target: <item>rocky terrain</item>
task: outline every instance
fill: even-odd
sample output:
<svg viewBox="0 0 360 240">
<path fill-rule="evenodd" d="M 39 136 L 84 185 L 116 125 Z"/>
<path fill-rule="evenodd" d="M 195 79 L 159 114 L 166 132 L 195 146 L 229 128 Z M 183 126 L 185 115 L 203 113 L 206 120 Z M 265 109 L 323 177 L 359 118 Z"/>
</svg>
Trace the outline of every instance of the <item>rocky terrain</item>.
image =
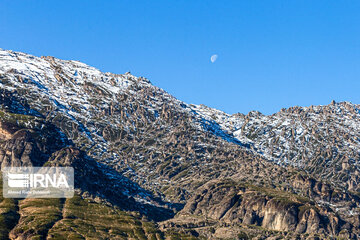
<svg viewBox="0 0 360 240">
<path fill-rule="evenodd" d="M 0 50 L 0 166 L 74 166 L 76 195 L 73 199 L 1 199 L 0 235 L 2 239 L 200 239 L 358 239 L 360 233 L 359 161 L 360 139 L 359 106 L 348 102 L 332 103 L 326 106 L 293 107 L 269 116 L 254 111 L 247 114 L 229 114 L 201 105 L 188 104 L 178 100 L 163 90 L 152 85 L 148 79 L 127 74 L 104 73 L 79 61 L 66 61 L 51 57 L 37 57 L 18 52 Z"/>
</svg>

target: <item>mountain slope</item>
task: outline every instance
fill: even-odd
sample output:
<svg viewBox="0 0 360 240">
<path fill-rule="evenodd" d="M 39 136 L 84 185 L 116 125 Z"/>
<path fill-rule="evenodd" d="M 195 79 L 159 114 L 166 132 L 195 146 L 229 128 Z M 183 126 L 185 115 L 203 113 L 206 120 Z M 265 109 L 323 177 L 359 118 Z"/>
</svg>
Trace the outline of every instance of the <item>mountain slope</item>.
<svg viewBox="0 0 360 240">
<path fill-rule="evenodd" d="M 238 114 L 230 115 L 221 112 L 204 106 L 197 106 L 193 108 L 203 116 L 209 118 L 213 117 L 223 128 L 228 131 L 238 140 L 249 145 L 268 160 L 276 162 L 282 165 L 290 165 L 304 169 L 308 172 L 326 180 L 331 181 L 350 190 L 358 191 L 359 176 L 360 138 L 360 106 L 346 102 L 337 103 L 333 102 L 326 106 L 294 107 L 287 109 L 283 109 L 279 112 L 269 116 L 265 116 L 258 112 L 251 112 L 247 115 Z"/>
<path fill-rule="evenodd" d="M 70 208 L 78 212 L 87 201 L 92 201 L 94 208 L 105 205 L 110 209 L 96 216 L 105 219 L 109 212 L 119 209 L 129 216 L 129 211 L 136 212 L 145 219 L 142 224 L 150 224 L 147 219 L 151 220 L 154 228 L 159 227 L 154 237 L 160 239 L 170 235 L 215 238 L 240 238 L 285 236 L 290 237 L 334 236 L 358 239 L 359 229 L 358 165 L 358 106 L 348 103 L 334 103 L 330 105 L 305 108 L 294 107 L 269 116 L 254 112 L 231 115 L 203 106 L 190 105 L 178 100 L 163 90 L 152 85 L 147 79 L 126 73 L 122 75 L 102 72 L 78 61 L 67 61 L 49 57 L 37 57 L 13 51 L 0 50 L 0 132 L 1 166 L 41 165 L 70 166 L 75 167 L 78 204 Z M 9 210 L 13 224 L 4 223 L 4 229 L 12 239 L 24 235 L 23 224 L 36 213 L 23 210 L 20 203 L 16 202 Z M 73 224 L 71 216 L 55 213 L 48 219 L 58 218 L 49 225 L 41 221 L 35 228 L 45 229 L 41 236 L 57 236 L 65 233 L 60 229 Z M 104 228 L 100 223 L 82 222 L 82 229 Z M 59 210 L 64 208 L 70 200 L 58 202 Z M 81 236 L 87 237 L 76 228 L 75 232 Z M 105 239 L 115 236 L 102 233 Z M 38 204 L 30 201 L 26 207 Z M 126 217 L 127 224 L 135 220 Z M 124 233 L 140 239 L 136 234 Z"/>
</svg>

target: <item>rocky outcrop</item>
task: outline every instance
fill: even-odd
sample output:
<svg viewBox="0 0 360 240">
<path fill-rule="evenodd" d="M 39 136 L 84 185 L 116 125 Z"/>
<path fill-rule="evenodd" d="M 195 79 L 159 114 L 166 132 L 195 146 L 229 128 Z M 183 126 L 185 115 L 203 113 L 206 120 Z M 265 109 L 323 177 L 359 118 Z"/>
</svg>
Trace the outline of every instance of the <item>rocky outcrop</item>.
<svg viewBox="0 0 360 240">
<path fill-rule="evenodd" d="M 214 182 L 204 185 L 187 203 L 184 208 L 176 217 L 180 219 L 186 216 L 205 216 L 207 220 L 208 226 L 219 227 L 224 224 L 241 226 L 246 225 L 255 225 L 267 229 L 298 234 L 315 234 L 337 236 L 342 232 L 348 232 L 357 233 L 359 228 L 351 221 L 347 222 L 329 208 L 322 207 L 306 198 L 274 189 L 238 183 L 231 181 L 221 181 L 219 182 Z M 170 224 L 170 220 L 164 226 L 175 226 Z M 356 236 L 350 234 L 349 237 Z M 199 227 L 195 225 L 193 228 Z M 181 225 L 176 226 L 181 227 Z"/>
<path fill-rule="evenodd" d="M 10 139 L 2 143 L 1 144 L 1 148 L 0 157 L 1 167 L 10 167 L 33 166 L 40 166 L 44 164 L 47 159 L 43 152 L 40 149 L 33 137 L 33 132 L 29 130 L 20 130 L 15 133 Z"/>
<path fill-rule="evenodd" d="M 16 126 L 10 124 L 6 122 L 0 122 L 0 139 L 6 140 L 10 139 L 13 133 L 17 130 Z"/>
</svg>

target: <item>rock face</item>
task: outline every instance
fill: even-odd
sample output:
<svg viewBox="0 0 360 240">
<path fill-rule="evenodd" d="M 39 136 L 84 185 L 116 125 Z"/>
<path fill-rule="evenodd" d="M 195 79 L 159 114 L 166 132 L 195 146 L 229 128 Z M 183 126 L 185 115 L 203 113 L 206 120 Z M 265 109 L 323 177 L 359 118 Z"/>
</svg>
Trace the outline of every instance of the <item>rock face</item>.
<svg viewBox="0 0 360 240">
<path fill-rule="evenodd" d="M 356 222 L 356 218 L 352 219 L 353 223 L 343 221 L 335 212 L 321 206 L 315 204 L 308 198 L 301 197 L 297 195 L 271 188 L 266 188 L 228 181 L 212 182 L 205 185 L 189 200 L 183 209 L 176 218 L 180 219 L 184 216 L 204 216 L 209 219 L 216 219 L 218 224 L 225 223 L 229 224 L 250 225 L 256 225 L 266 229 L 293 233 L 296 234 L 322 234 L 326 233 L 334 236 L 338 235 L 341 229 L 346 229 L 353 233 L 358 233 L 358 228 Z M 169 227 L 169 222 L 174 220 L 169 220 L 167 224 Z"/>
<path fill-rule="evenodd" d="M 246 115 L 240 114 L 230 115 L 203 105 L 197 106 L 184 103 L 151 84 L 147 79 L 126 73 L 122 75 L 102 72 L 78 61 L 67 61 L 49 57 L 40 58 L 22 53 L 0 50 L 0 166 L 73 166 L 76 174 L 75 180 L 78 200 L 49 203 L 58 206 L 49 218 L 35 221 L 44 209 L 37 208 L 39 215 L 32 215 L 35 201 L 14 201 L 8 204 L 12 224 L 6 223 L 2 236 L 20 239 L 38 235 L 42 238 L 62 235 L 86 238 L 95 237 L 97 231 L 104 238 L 126 238 L 145 239 L 150 236 L 159 239 L 169 236 L 181 238 L 194 237 L 240 239 L 285 237 L 292 238 L 340 237 L 357 239 L 359 228 L 358 163 L 360 146 L 358 133 L 359 105 L 348 103 L 333 103 L 327 106 L 293 107 L 269 116 L 253 111 Z M 135 221 L 139 232 L 127 232 L 115 226 L 109 230 L 99 221 L 85 222 L 88 217 L 76 211 L 95 208 L 100 212 L 101 206 L 106 206 L 106 212 L 95 217 L 101 219 L 113 211 L 115 219 L 127 223 Z M 160 230 L 152 235 L 146 229 L 149 223 L 146 219 L 155 220 Z M 76 222 L 83 222 L 71 236 L 61 230 Z M 32 230 L 24 228 L 29 219 L 34 223 Z M 129 211 L 141 214 L 128 218 Z M 122 219 L 119 209 L 127 212 Z M 95 235 L 86 235 L 93 231 Z"/>
</svg>

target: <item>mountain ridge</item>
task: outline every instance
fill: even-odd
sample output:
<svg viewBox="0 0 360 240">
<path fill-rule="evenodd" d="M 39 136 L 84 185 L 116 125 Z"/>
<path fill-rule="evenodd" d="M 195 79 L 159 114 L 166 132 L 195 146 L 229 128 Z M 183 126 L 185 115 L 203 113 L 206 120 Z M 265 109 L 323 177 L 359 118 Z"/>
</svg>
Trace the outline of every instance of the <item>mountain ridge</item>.
<svg viewBox="0 0 360 240">
<path fill-rule="evenodd" d="M 304 238 L 327 235 L 357 239 L 360 225 L 358 187 L 359 175 L 358 164 L 360 145 L 358 132 L 360 115 L 358 105 L 345 102 L 322 106 L 292 107 L 268 116 L 252 110 L 247 114 L 229 114 L 205 106 L 184 103 L 152 84 L 147 79 L 127 74 L 104 73 L 81 62 L 50 57 L 37 57 L 13 51 L 0 50 L 0 90 L 2 158 L 1 165 L 44 164 L 74 163 L 83 179 L 90 179 L 86 166 L 97 170 L 99 178 L 93 185 L 79 181 L 79 194 L 84 199 L 97 199 L 127 211 L 126 203 L 134 204 L 133 210 L 154 221 L 161 231 L 183 233 L 187 236 L 213 239 L 268 236 L 299 237 Z M 55 129 L 53 139 L 59 140 L 59 149 L 50 150 L 55 145 L 49 141 L 40 140 L 52 136 L 43 126 L 51 126 Z M 37 154 L 21 150 L 21 154 L 16 154 L 24 146 L 30 146 L 44 156 L 41 163 L 37 162 Z M 121 179 L 112 189 L 104 184 L 112 179 Z M 130 199 L 116 202 L 117 190 L 121 188 L 121 199 Z M 31 130 L 42 137 L 29 138 Z M 19 130 L 23 135 L 15 134 Z"/>
</svg>

